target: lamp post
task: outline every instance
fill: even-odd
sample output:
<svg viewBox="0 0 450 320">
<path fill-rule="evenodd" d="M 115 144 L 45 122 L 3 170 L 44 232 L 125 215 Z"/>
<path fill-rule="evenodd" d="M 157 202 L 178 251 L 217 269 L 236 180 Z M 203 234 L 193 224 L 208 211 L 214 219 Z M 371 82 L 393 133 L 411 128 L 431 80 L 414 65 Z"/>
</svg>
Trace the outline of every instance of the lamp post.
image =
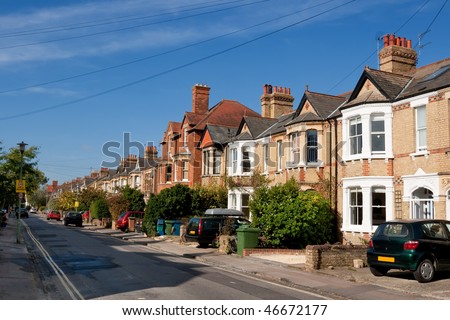
<svg viewBox="0 0 450 320">
<path fill-rule="evenodd" d="M 25 150 L 25 148 L 27 144 L 22 141 L 23 142 L 16 144 L 19 146 L 19 150 L 21 155 L 20 164 L 19 182 L 18 184 L 20 188 L 19 190 L 16 185 L 16 192 L 20 193 L 19 194 L 19 205 L 17 217 L 18 221 L 17 220 L 16 239 L 17 243 L 20 243 L 20 233 L 21 223 L 20 219 L 21 213 L 21 206 L 22 198 L 25 193 L 24 191 L 23 194 L 21 189 L 23 185 L 24 187 L 24 184 L 22 180 L 23 168 L 23 157 Z"/>
</svg>

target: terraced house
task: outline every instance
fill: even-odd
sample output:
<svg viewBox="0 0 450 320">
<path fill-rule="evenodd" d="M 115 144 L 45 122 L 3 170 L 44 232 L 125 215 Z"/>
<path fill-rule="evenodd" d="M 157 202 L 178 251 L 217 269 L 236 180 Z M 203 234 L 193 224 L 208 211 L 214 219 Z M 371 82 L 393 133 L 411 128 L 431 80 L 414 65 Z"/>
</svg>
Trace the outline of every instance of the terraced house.
<svg viewBox="0 0 450 320">
<path fill-rule="evenodd" d="M 263 174 L 273 184 L 284 183 L 292 178 L 296 179 L 304 190 L 313 189 L 319 190 L 328 197 L 338 217 L 339 229 L 344 243 L 359 243 L 367 241 L 382 221 L 400 218 L 450 218 L 450 58 L 421 67 L 417 67 L 417 55 L 410 40 L 386 34 L 379 56 L 379 69 L 365 67 L 354 88 L 347 93 L 335 96 L 311 91 L 307 86 L 296 108 L 289 88 L 265 85 L 260 99 L 261 115 L 234 100 L 222 100 L 209 109 L 209 86 L 195 85 L 192 89 L 192 111 L 185 113 L 181 122 L 169 122 L 161 143 L 161 156 L 157 158 L 156 149 L 151 149 L 152 164 L 147 166 L 134 156 L 125 161 L 136 164 L 127 169 L 121 167 L 100 173 L 93 183 L 111 192 L 116 183 L 120 186 L 124 183 L 146 190 L 146 194 L 156 193 L 179 182 L 192 187 L 197 183 L 206 184 L 231 180 L 228 195 L 228 207 L 242 210 L 251 219 L 248 203 L 253 192 L 252 177 Z"/>
<path fill-rule="evenodd" d="M 227 174 L 235 179 L 236 187 L 229 189 L 229 206 L 248 212 L 247 204 L 252 192 L 250 177 L 256 173 L 266 175 L 272 184 L 283 183 L 292 177 L 306 189 L 318 189 L 328 196 L 339 217 L 342 240 L 346 243 L 360 243 L 366 241 L 382 221 L 399 218 L 450 218 L 450 103 L 450 58 L 417 69 L 417 54 L 408 40 L 388 34 L 384 39 L 384 46 L 379 53 L 380 69 L 373 69 L 366 67 L 355 86 L 349 93 L 338 96 L 331 96 L 306 90 L 295 112 L 284 105 L 280 107 L 280 102 L 293 101 L 288 88 L 266 87 L 261 99 L 263 117 L 259 119 L 244 118 L 234 137 L 230 139 L 225 152 L 228 156 Z M 268 116 L 267 109 L 283 111 Z"/>
</svg>

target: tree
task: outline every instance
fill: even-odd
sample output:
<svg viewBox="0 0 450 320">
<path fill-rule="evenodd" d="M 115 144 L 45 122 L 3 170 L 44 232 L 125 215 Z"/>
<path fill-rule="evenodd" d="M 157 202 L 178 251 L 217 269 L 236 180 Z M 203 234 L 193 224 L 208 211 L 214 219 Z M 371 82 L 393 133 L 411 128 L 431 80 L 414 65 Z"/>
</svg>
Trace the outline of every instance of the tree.
<svg viewBox="0 0 450 320">
<path fill-rule="evenodd" d="M 228 191 L 225 186 L 221 186 L 217 184 L 212 184 L 207 186 L 195 185 L 192 191 L 192 213 L 198 215 L 202 215 L 209 208 L 226 208 L 228 199 Z"/>
<path fill-rule="evenodd" d="M 145 205 L 144 194 L 140 190 L 125 186 L 117 189 L 117 193 L 112 195 L 107 199 L 113 220 L 117 220 L 118 216 L 125 211 L 145 211 Z"/>
<path fill-rule="evenodd" d="M 157 231 L 157 221 L 159 217 L 160 219 L 160 212 L 158 208 L 157 196 L 154 194 L 150 194 L 149 200 L 148 200 L 142 225 L 142 230 L 147 236 L 152 237 L 156 235 Z"/>
<path fill-rule="evenodd" d="M 38 208 L 45 207 L 47 204 L 47 192 L 45 188 L 46 187 L 43 187 L 36 190 L 32 193 L 30 195 L 28 198 L 28 200 L 33 207 Z"/>
<path fill-rule="evenodd" d="M 162 190 L 158 195 L 155 200 L 155 213 L 158 213 L 160 218 L 169 219 L 174 219 L 183 217 L 188 216 L 192 214 L 192 197 L 191 190 L 188 186 L 180 184 L 176 184 L 175 186 L 167 189 Z"/>
<path fill-rule="evenodd" d="M 143 222 L 143 231 L 149 236 L 154 236 L 156 232 L 157 219 L 163 219 L 167 220 L 176 219 L 188 216 L 192 214 L 192 192 L 189 187 L 181 184 L 178 184 L 173 187 L 163 190 L 157 195 L 151 194 L 146 207 Z"/>
<path fill-rule="evenodd" d="M 0 144 L 0 204 L 2 207 L 13 206 L 18 202 L 17 194 L 15 188 L 15 182 L 19 179 L 21 165 L 22 167 L 22 179 L 26 181 L 26 190 L 27 194 L 31 194 L 48 181 L 44 173 L 37 169 L 37 163 L 36 159 L 39 149 L 38 147 L 33 146 L 26 148 L 22 158 L 20 151 L 17 147 L 11 148 L 6 154 Z"/>
<path fill-rule="evenodd" d="M 91 203 L 91 204 L 89 209 L 91 218 L 94 219 L 110 218 L 111 216 L 109 210 L 108 204 L 106 200 L 107 199 L 98 199 Z"/>
<path fill-rule="evenodd" d="M 132 188 L 127 185 L 127 186 L 121 188 L 121 192 L 128 205 L 126 210 L 133 211 L 144 211 L 145 207 L 146 203 L 145 205 L 144 194 L 138 189 Z"/>
<path fill-rule="evenodd" d="M 327 200 L 317 192 L 312 190 L 305 191 L 301 191 L 296 181 L 292 179 L 285 184 L 272 187 L 262 186 L 256 190 L 250 203 L 250 207 L 253 219 L 253 224 L 261 228 L 267 246 L 295 248 L 303 248 L 309 244 L 321 244 L 334 241 L 334 216 Z"/>
<path fill-rule="evenodd" d="M 105 191 L 97 189 L 91 188 L 85 188 L 79 192 L 76 198 L 79 203 L 78 210 L 82 211 L 86 211 L 89 210 L 91 204 L 95 201 L 101 199 L 106 199 L 106 195 Z"/>
<path fill-rule="evenodd" d="M 113 220 L 117 220 L 120 214 L 123 212 L 127 211 L 128 207 L 128 203 L 123 194 L 121 193 L 115 193 L 117 194 L 110 195 L 107 199 L 108 206 L 110 210 L 111 216 Z"/>
</svg>

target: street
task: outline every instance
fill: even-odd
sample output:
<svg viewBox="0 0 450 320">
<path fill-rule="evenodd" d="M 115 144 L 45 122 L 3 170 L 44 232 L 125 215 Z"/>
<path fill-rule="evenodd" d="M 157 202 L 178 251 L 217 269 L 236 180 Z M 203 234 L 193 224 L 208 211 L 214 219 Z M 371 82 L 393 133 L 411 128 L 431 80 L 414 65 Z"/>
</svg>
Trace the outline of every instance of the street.
<svg viewBox="0 0 450 320">
<path fill-rule="evenodd" d="M 92 232 L 86 229 L 68 226 L 54 220 L 46 221 L 44 217 L 33 215 L 26 221 L 24 237 L 35 256 L 41 280 L 49 299 L 113 299 L 192 300 L 243 300 L 260 299 L 283 300 L 319 300 L 327 297 L 311 292 L 287 287 L 212 267 L 187 258 L 169 255 L 150 248 Z"/>
</svg>

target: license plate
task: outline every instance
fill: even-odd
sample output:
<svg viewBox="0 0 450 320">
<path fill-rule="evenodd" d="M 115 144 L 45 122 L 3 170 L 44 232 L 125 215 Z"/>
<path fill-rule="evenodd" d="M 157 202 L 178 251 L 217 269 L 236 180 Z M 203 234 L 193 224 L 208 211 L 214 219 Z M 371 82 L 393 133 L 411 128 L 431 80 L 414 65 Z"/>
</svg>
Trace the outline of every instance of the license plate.
<svg viewBox="0 0 450 320">
<path fill-rule="evenodd" d="M 391 262 L 391 263 L 395 262 L 395 258 L 393 257 L 378 256 L 378 261 L 385 262 Z"/>
<path fill-rule="evenodd" d="M 192 230 L 188 233 L 194 235 L 196 233 L 194 232 L 196 231 Z"/>
</svg>

